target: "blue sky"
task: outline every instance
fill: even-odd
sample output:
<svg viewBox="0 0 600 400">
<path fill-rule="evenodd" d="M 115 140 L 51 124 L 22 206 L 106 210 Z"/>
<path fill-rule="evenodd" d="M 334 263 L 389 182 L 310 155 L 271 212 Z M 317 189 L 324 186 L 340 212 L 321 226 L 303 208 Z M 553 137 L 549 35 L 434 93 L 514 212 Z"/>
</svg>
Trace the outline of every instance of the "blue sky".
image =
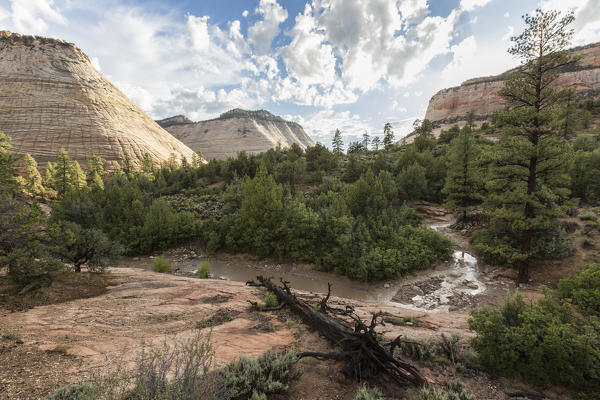
<svg viewBox="0 0 600 400">
<path fill-rule="evenodd" d="M 0 28 L 22 33 L 57 37 L 77 44 L 90 58 L 95 66 L 138 105 L 155 119 L 182 114 L 194 120 L 209 119 L 231 108 L 265 109 L 301 123 L 314 139 L 328 145 L 333 131 L 339 127 L 348 143 L 367 131 L 373 135 L 381 134 L 385 122 L 392 122 L 398 138 L 408 133 L 413 121 L 424 116 L 429 98 L 437 91 L 476 76 L 497 74 L 517 64 L 507 53 L 511 35 L 522 30 L 521 15 L 537 8 L 572 9 L 576 14 L 574 46 L 600 40 L 600 8 L 595 0 L 222 0 L 0 0 Z"/>
</svg>

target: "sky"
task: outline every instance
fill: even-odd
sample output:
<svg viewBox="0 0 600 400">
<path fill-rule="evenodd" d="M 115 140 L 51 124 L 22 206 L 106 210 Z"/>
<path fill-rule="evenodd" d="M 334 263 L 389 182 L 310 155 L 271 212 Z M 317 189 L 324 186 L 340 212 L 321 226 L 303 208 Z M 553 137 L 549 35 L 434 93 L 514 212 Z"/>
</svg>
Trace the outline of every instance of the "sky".
<svg viewBox="0 0 600 400">
<path fill-rule="evenodd" d="M 522 15 L 538 8 L 575 11 L 573 46 L 600 41 L 600 4 L 595 0 L 200 0 L 0 0 L 0 29 L 57 38 L 74 43 L 86 53 L 99 71 L 153 118 L 159 119 L 182 114 L 195 121 L 213 118 L 232 108 L 265 109 L 301 124 L 314 140 L 330 146 L 333 131 L 339 128 L 346 143 L 360 138 L 365 131 L 372 135 L 382 135 L 384 123 L 391 122 L 397 139 L 410 132 L 413 121 L 424 117 L 429 98 L 441 89 L 458 85 L 468 78 L 498 74 L 519 64 L 507 52 L 511 37 L 523 29 Z"/>
</svg>

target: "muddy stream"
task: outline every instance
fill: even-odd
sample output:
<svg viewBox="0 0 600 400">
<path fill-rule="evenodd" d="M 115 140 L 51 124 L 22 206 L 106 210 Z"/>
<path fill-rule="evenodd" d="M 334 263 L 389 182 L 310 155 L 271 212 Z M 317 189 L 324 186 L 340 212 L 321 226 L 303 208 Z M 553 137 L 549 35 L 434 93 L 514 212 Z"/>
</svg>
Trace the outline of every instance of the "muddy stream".
<svg viewBox="0 0 600 400">
<path fill-rule="evenodd" d="M 283 279 L 290 282 L 293 288 L 316 293 L 323 293 L 327 291 L 327 282 L 332 283 L 332 295 L 349 299 L 388 305 L 392 305 L 417 311 L 436 312 L 444 312 L 470 308 L 477 303 L 478 296 L 486 291 L 486 281 L 490 281 L 480 272 L 477 258 L 462 248 L 455 246 L 453 254 L 450 260 L 443 262 L 428 270 L 419 271 L 402 279 L 371 283 L 358 282 L 345 277 L 314 270 L 307 266 L 291 263 L 280 264 L 263 261 L 246 261 L 241 259 L 215 258 L 192 254 L 193 260 L 186 255 L 176 264 L 179 269 L 178 274 L 194 275 L 200 262 L 207 260 L 211 262 L 211 274 L 213 278 L 243 282 L 254 279 L 259 275 Z M 432 228 L 448 235 L 447 224 L 430 224 Z"/>
</svg>

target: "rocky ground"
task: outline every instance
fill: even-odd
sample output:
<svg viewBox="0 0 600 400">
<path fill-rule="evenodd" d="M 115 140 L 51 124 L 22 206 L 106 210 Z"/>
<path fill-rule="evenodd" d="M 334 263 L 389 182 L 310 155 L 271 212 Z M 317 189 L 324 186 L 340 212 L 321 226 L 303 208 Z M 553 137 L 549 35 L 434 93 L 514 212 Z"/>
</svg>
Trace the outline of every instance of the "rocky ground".
<svg viewBox="0 0 600 400">
<path fill-rule="evenodd" d="M 265 313 L 254 311 L 249 307 L 249 301 L 263 301 L 264 291 L 241 282 L 219 279 L 196 279 L 189 274 L 193 265 L 197 265 L 203 256 L 198 247 L 192 245 L 167 252 L 166 257 L 173 263 L 174 273 L 161 274 L 150 271 L 153 258 L 126 258 L 119 268 L 110 268 L 108 274 L 110 286 L 80 295 L 89 298 L 69 299 L 62 303 L 13 308 L 0 301 L 0 399 L 38 399 L 62 385 L 86 380 L 96 374 L 132 365 L 143 346 L 155 345 L 191 337 L 199 331 L 210 335 L 215 351 L 215 367 L 219 367 L 241 355 L 255 357 L 269 350 L 280 351 L 292 347 L 299 351 L 333 351 L 334 347 L 302 323 L 286 309 Z M 411 340 L 439 340 L 441 334 L 460 335 L 459 347 L 468 353 L 468 341 L 474 334 L 467 329 L 470 309 L 502 302 L 507 293 L 515 290 L 508 271 L 479 265 L 478 281 L 485 284 L 486 291 L 457 300 L 448 310 L 429 312 L 398 306 L 413 301 L 415 295 L 429 295 L 445 284 L 438 273 L 446 271 L 440 266 L 402 281 L 361 286 L 346 286 L 349 291 L 382 292 L 393 301 L 365 301 L 334 296 L 329 303 L 340 306 L 353 305 L 362 318 L 369 319 L 372 313 L 384 311 L 385 326 L 380 326 L 378 332 L 390 340 L 400 335 Z M 468 362 L 457 364 L 413 360 L 431 384 L 440 384 L 449 379 L 461 379 L 478 399 L 508 399 L 507 393 L 531 389 L 519 382 L 500 379 L 479 370 L 468 368 Z M 359 385 L 344 378 L 339 363 L 304 359 L 301 363 L 305 371 L 286 399 L 352 399 Z M 323 276 L 306 266 L 281 264 L 245 257 L 223 256 L 223 262 L 233 264 L 244 263 L 250 274 L 272 272 L 274 276 L 289 270 L 320 281 L 326 279 L 342 285 L 348 284 L 343 277 Z M 558 272 L 534 272 L 534 283 L 518 290 L 530 299 L 540 295 L 534 288 L 540 283 L 555 282 L 559 272 L 563 277 L 573 265 L 596 254 L 579 252 L 577 257 L 552 265 Z M 384 381 L 379 383 L 388 399 L 407 399 L 415 392 L 414 388 L 399 389 Z M 421 210 L 431 223 L 446 225 L 450 216 L 423 204 Z M 442 227 L 460 249 L 469 250 L 465 233 L 451 231 Z M 316 302 L 321 296 L 308 290 L 296 290 L 300 297 Z M 544 391 L 548 399 L 566 398 L 559 388 Z"/>
</svg>

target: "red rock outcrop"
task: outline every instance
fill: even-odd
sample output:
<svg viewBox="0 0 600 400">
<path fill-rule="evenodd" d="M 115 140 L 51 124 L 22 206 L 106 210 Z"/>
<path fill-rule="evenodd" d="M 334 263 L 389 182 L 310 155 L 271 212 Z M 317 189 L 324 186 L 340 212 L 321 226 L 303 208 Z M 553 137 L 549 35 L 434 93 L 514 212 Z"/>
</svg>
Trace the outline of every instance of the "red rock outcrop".
<svg viewBox="0 0 600 400">
<path fill-rule="evenodd" d="M 476 119 L 482 122 L 489 119 L 494 112 L 506 106 L 503 100 L 498 94 L 499 89 L 503 87 L 504 81 L 513 70 L 496 76 L 484 77 L 467 80 L 459 86 L 441 90 L 430 99 L 425 118 L 430 120 L 434 126 L 434 133 L 439 133 L 442 129 L 446 129 L 455 124 L 461 126 L 465 124 L 465 117 L 470 111 L 474 112 Z M 598 96 L 600 92 L 600 42 L 572 49 L 573 53 L 581 55 L 582 59 L 562 73 L 556 83 L 560 86 L 568 86 L 573 88 L 582 96 Z"/>
</svg>

